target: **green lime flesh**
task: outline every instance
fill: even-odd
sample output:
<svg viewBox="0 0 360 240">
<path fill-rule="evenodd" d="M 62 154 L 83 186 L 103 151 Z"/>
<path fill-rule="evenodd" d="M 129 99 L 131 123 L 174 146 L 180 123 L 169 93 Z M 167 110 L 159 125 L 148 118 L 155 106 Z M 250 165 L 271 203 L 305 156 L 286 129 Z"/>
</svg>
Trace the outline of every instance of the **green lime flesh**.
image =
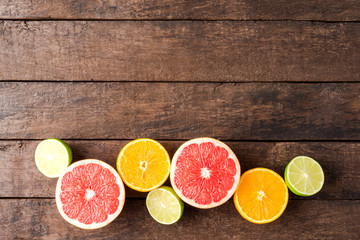
<svg viewBox="0 0 360 240">
<path fill-rule="evenodd" d="M 301 196 L 311 196 L 319 192 L 323 186 L 324 182 L 324 174 L 320 164 L 313 159 L 309 157 L 303 156 L 299 156 L 291 160 L 287 166 L 285 170 L 284 178 L 287 185 L 290 190 L 295 194 Z"/>
<path fill-rule="evenodd" d="M 148 193 L 146 200 L 146 205 L 149 212 L 153 219 L 162 224 L 166 224 L 167 225 L 172 224 L 178 221 L 181 217 L 183 213 L 184 209 L 184 202 L 180 199 L 172 188 L 167 186 L 163 186 Z"/>
<path fill-rule="evenodd" d="M 72 152 L 68 144 L 63 141 L 59 139 L 53 138 L 49 138 L 51 139 L 46 139 L 40 142 L 37 146 L 35 153 L 35 162 L 37 167 L 41 173 L 48 177 L 53 178 L 59 177 L 72 162 Z"/>
</svg>

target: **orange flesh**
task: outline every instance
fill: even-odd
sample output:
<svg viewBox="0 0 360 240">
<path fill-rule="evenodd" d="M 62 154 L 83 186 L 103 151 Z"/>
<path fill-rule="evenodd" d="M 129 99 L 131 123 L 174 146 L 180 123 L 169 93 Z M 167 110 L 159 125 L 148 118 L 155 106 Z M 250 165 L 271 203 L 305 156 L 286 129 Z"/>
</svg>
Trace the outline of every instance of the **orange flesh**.
<svg viewBox="0 0 360 240">
<path fill-rule="evenodd" d="M 162 184 L 166 179 L 169 174 L 170 168 L 170 162 L 167 154 L 165 150 L 157 144 L 151 141 L 138 141 L 128 146 L 125 151 L 122 155 L 118 163 L 118 169 L 125 183 L 132 188 L 141 191 L 148 191 Z"/>
<path fill-rule="evenodd" d="M 274 172 L 268 169 L 257 168 L 244 173 L 241 177 L 239 187 L 235 194 L 235 202 L 236 206 L 243 217 L 250 221 L 257 223 L 263 223 L 272 221 L 278 218 L 284 210 L 288 201 L 288 191 L 284 180 Z"/>
</svg>

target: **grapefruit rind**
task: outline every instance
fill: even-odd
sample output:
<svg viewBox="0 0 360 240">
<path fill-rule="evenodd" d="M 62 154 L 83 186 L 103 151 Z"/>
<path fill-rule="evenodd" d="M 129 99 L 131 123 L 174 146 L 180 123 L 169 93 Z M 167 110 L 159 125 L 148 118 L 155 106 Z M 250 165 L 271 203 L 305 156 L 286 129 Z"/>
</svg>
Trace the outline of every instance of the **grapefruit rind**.
<svg viewBox="0 0 360 240">
<path fill-rule="evenodd" d="M 54 138 L 50 138 L 42 141 L 38 144 L 35 150 L 35 162 L 37 167 L 39 171 L 47 177 L 52 178 L 58 178 L 72 162 L 72 153 L 71 149 L 67 143 L 59 139 Z M 45 144 L 50 141 L 53 141 L 57 143 L 58 143 L 58 145 L 64 148 L 67 154 L 67 162 L 66 167 L 64 164 L 64 168 L 59 171 L 60 172 L 59 174 L 51 175 L 45 172 L 40 166 L 38 162 L 39 161 L 38 158 L 39 150 L 43 144 Z"/>
<path fill-rule="evenodd" d="M 305 197 L 312 196 L 319 192 L 322 188 L 324 184 L 324 174 L 321 165 L 315 160 L 309 157 L 305 156 L 297 156 L 289 162 L 285 169 L 284 176 L 287 187 L 296 195 Z M 313 164 L 317 165 L 318 168 L 321 169 L 322 178 L 322 182 L 320 187 L 313 192 L 311 193 L 306 193 L 301 191 L 297 189 L 296 188 L 289 177 L 290 170 L 291 166 L 295 163 L 295 161 L 299 159 L 299 158 L 308 159 L 306 160 L 312 161 Z"/>
<path fill-rule="evenodd" d="M 117 162 L 116 164 L 118 172 L 123 182 L 130 188 L 137 191 L 142 192 L 148 192 L 158 188 L 163 185 L 168 178 L 170 174 L 170 157 L 167 151 L 160 143 L 155 140 L 147 138 L 141 138 L 132 141 L 126 144 L 121 150 L 117 158 Z M 159 146 L 159 147 L 164 153 L 166 155 L 169 167 L 167 172 L 163 179 L 160 181 L 155 185 L 149 188 L 144 188 L 136 186 L 129 181 L 129 180 L 125 178 L 120 166 L 120 160 L 128 147 L 141 141 L 149 141 Z"/>
<path fill-rule="evenodd" d="M 257 224 L 263 224 L 272 222 L 279 218 L 282 215 L 286 208 L 288 203 L 288 191 L 284 179 L 278 174 L 276 172 L 266 168 L 254 168 L 243 173 L 240 179 L 239 186 L 240 186 L 243 178 L 248 174 L 255 171 L 266 171 L 273 174 L 275 176 L 282 182 L 284 183 L 284 187 L 286 190 L 285 200 L 285 204 L 282 207 L 281 211 L 276 215 L 273 218 L 261 220 L 257 220 L 250 217 L 245 213 L 239 204 L 238 199 L 238 197 L 236 193 L 234 195 L 234 203 L 236 208 L 241 215 L 242 217 L 251 222 Z"/>
<path fill-rule="evenodd" d="M 234 152 L 224 143 L 216 139 L 207 137 L 200 138 L 196 138 L 188 141 L 182 144 L 178 149 L 174 155 L 172 159 L 171 165 L 170 178 L 171 184 L 174 190 L 179 197 L 186 203 L 194 207 L 203 209 L 207 209 L 216 207 L 221 205 L 228 201 L 233 195 L 238 187 L 241 173 L 241 169 L 239 161 Z M 228 158 L 230 158 L 234 161 L 236 168 L 236 173 L 234 176 L 235 179 L 232 188 L 228 192 L 226 196 L 217 202 L 212 202 L 206 205 L 196 203 L 194 199 L 190 199 L 183 195 L 182 191 L 176 187 L 174 180 L 175 176 L 174 176 L 176 168 L 176 163 L 177 159 L 180 155 L 184 149 L 186 147 L 194 143 L 198 144 L 210 142 L 217 146 L 224 148 L 228 153 Z"/>
<path fill-rule="evenodd" d="M 125 188 L 123 183 L 120 177 L 117 172 L 113 167 L 106 163 L 102 161 L 95 159 L 86 159 L 84 160 L 78 161 L 70 165 L 63 174 L 63 175 L 58 178 L 56 189 L 56 204 L 60 214 L 66 221 L 75 226 L 84 229 L 96 229 L 101 228 L 107 225 L 115 219 L 121 212 L 123 208 L 125 200 Z M 76 167 L 81 165 L 90 164 L 88 163 L 100 164 L 103 168 L 107 168 L 116 178 L 116 182 L 120 188 L 119 203 L 118 208 L 115 213 L 109 215 L 106 221 L 99 223 L 85 224 L 80 222 L 76 219 L 72 219 L 65 214 L 63 210 L 63 205 L 60 200 L 61 186 L 62 179 L 64 175 L 68 172 L 72 171 Z"/>
</svg>

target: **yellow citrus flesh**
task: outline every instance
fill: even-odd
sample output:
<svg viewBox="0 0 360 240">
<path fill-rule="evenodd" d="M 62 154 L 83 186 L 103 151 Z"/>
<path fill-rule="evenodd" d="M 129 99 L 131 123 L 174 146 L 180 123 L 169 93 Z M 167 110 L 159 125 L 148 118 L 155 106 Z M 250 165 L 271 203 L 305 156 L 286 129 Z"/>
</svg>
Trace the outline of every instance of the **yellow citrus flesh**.
<svg viewBox="0 0 360 240">
<path fill-rule="evenodd" d="M 288 189 L 282 177 L 272 170 L 264 168 L 255 168 L 246 172 L 241 176 L 239 186 L 234 195 L 234 202 L 237 209 L 242 216 L 249 221 L 258 224 L 268 223 L 278 219 L 284 211 L 288 202 Z"/>
<path fill-rule="evenodd" d="M 170 158 L 165 148 L 155 140 L 143 138 L 145 139 L 138 139 L 130 142 L 121 150 L 117 160 L 117 169 L 122 179 L 127 186 L 135 190 L 143 192 L 148 192 L 161 186 L 165 182 L 169 175 L 170 171 Z"/>
</svg>

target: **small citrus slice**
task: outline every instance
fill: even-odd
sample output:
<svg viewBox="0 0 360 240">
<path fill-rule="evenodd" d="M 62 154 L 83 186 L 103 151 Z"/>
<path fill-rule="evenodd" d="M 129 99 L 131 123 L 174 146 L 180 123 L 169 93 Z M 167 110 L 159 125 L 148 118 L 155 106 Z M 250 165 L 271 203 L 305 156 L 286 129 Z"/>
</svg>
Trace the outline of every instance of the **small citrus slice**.
<svg viewBox="0 0 360 240">
<path fill-rule="evenodd" d="M 119 175 L 113 167 L 102 161 L 94 159 L 89 159 L 76 162 L 69 166 L 63 174 L 58 180 L 56 188 L 56 202 L 58 210 L 63 218 L 70 223 L 80 228 L 87 229 L 97 229 L 105 226 L 114 220 L 122 211 L 125 200 L 125 191 L 123 183 Z"/>
<path fill-rule="evenodd" d="M 143 192 L 148 192 L 161 186 L 168 178 L 170 171 L 170 158 L 165 148 L 158 142 L 151 139 L 145 138 L 134 140 L 125 145 L 120 152 L 117 159 L 117 169 L 122 179 L 127 186 L 135 190 Z"/>
<path fill-rule="evenodd" d="M 234 202 L 237 210 L 245 219 L 253 223 L 262 224 L 271 222 L 277 219 L 284 211 L 288 202 L 288 189 L 282 177 L 272 170 L 264 168 L 255 168 L 247 171 L 241 176 L 239 186 L 234 195 Z"/>
<path fill-rule="evenodd" d="M 215 139 L 209 138 L 198 138 L 186 142 L 177 150 L 172 160 L 170 178 L 172 186 L 179 197 L 185 202 L 195 207 L 202 208 L 209 208 L 216 207 L 226 202 L 234 193 L 238 185 L 240 177 L 240 165 L 238 159 L 230 148 L 225 144 Z"/>
<path fill-rule="evenodd" d="M 159 223 L 168 225 L 177 222 L 181 217 L 183 213 L 184 208 L 184 204 L 182 200 L 177 196 L 174 190 L 170 187 L 166 186 L 161 187 L 156 189 L 148 193 L 146 200 L 146 205 L 149 212 L 152 217 Z"/>
<path fill-rule="evenodd" d="M 40 142 L 37 146 L 35 152 L 35 162 L 37 167 L 41 173 L 48 177 L 53 178 L 59 177 L 65 170 L 70 164 L 72 160 L 72 152 L 70 148 L 64 141 L 58 139 L 52 138 L 54 139 L 47 139 Z"/>
<path fill-rule="evenodd" d="M 303 156 L 299 156 L 291 160 L 287 166 L 285 170 L 285 181 L 290 190 L 295 194 L 301 196 L 311 196 L 315 194 L 320 191 L 324 183 L 324 174 L 320 164 L 313 159 L 309 157 Z"/>
</svg>

